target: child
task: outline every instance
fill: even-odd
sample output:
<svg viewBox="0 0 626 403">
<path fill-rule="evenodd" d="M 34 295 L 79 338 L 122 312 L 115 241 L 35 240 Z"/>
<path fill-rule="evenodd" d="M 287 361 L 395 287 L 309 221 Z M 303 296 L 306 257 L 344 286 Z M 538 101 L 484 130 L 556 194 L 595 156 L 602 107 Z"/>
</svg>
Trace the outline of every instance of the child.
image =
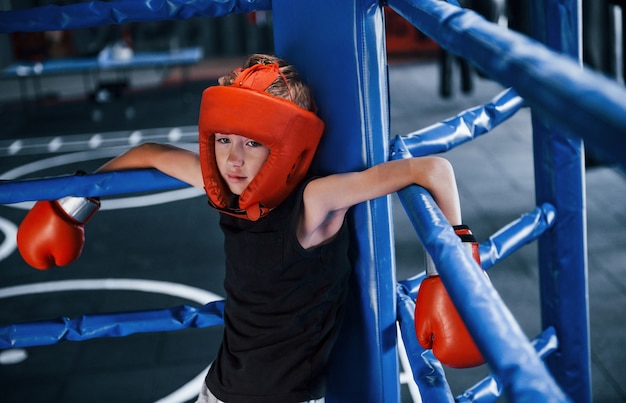
<svg viewBox="0 0 626 403">
<path fill-rule="evenodd" d="M 220 78 L 219 85 L 204 90 L 199 121 L 199 154 L 172 146 L 150 143 L 139 145 L 102 166 L 98 171 L 154 168 L 206 191 L 210 205 L 220 211 L 220 226 L 225 235 L 226 271 L 224 284 L 226 292 L 224 336 L 217 357 L 208 374 L 198 402 L 298 402 L 322 399 L 325 393 L 325 368 L 341 323 L 350 269 L 345 215 L 352 205 L 389 194 L 412 184 L 419 184 L 428 190 L 452 225 L 461 225 L 461 212 L 453 170 L 447 161 L 438 157 L 425 157 L 386 162 L 363 171 L 310 179 L 306 174 L 323 130 L 323 123 L 315 114 L 311 95 L 293 67 L 280 58 L 264 55 L 252 55 L 240 69 Z M 21 225 L 17 243 L 26 261 L 35 266 L 60 263 L 48 255 L 41 264 L 41 252 L 32 249 L 39 234 L 34 228 L 45 221 L 73 218 L 72 230 L 82 236 L 82 227 L 99 206 L 99 201 L 89 198 L 68 197 L 54 202 L 38 202 Z M 64 264 L 79 256 L 83 243 L 79 240 L 68 242 Z"/>
</svg>

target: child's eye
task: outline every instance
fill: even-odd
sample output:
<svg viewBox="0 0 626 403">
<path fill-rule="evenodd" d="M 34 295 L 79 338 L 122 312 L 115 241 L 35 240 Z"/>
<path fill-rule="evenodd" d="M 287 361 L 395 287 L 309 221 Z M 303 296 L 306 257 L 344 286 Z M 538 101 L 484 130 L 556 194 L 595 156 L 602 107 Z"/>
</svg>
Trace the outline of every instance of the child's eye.
<svg viewBox="0 0 626 403">
<path fill-rule="evenodd" d="M 216 137 L 215 139 L 216 143 L 225 144 L 229 143 L 230 142 L 228 138 L 226 137 Z"/>
<path fill-rule="evenodd" d="M 248 146 L 253 147 L 261 147 L 264 145 L 260 143 L 252 140 L 251 140 L 247 142 Z"/>
</svg>

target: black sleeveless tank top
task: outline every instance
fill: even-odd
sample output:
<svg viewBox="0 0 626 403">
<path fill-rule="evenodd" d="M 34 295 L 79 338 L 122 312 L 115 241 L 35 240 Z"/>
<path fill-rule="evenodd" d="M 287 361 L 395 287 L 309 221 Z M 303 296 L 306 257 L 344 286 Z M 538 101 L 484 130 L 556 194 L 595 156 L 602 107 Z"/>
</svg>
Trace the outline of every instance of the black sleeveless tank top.
<svg viewBox="0 0 626 403">
<path fill-rule="evenodd" d="M 345 223 L 339 233 L 329 243 L 307 250 L 302 248 L 296 237 L 296 229 L 302 205 L 302 196 L 305 184 L 294 191 L 290 197 L 267 216 L 255 222 L 221 214 L 220 225 L 225 235 L 226 269 L 225 281 L 226 299 L 224 315 L 225 326 L 222 344 L 206 379 L 207 387 L 219 399 L 228 403 L 247 402 L 299 402 L 323 397 L 325 393 L 325 375 L 326 366 L 340 326 L 351 267 L 348 257 L 348 233 Z"/>
</svg>

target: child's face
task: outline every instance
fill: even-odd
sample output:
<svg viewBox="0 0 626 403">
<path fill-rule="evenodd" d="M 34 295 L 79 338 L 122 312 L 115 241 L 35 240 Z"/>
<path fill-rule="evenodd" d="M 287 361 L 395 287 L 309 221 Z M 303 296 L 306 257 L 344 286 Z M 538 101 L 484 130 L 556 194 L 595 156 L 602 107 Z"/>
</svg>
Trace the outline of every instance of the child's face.
<svg viewBox="0 0 626 403">
<path fill-rule="evenodd" d="M 236 195 L 240 195 L 257 174 L 268 157 L 270 152 L 269 148 L 255 141 L 245 137 L 233 134 L 225 134 L 215 133 L 215 153 L 218 170 L 232 193 Z"/>
</svg>

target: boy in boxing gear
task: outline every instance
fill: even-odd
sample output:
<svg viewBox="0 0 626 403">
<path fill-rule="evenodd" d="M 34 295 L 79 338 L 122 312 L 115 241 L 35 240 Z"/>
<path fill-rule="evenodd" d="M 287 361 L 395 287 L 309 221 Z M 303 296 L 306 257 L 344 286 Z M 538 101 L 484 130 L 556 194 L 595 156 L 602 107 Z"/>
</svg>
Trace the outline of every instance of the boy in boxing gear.
<svg viewBox="0 0 626 403">
<path fill-rule="evenodd" d="M 309 90 L 293 67 L 280 58 L 264 55 L 252 55 L 242 67 L 219 79 L 220 87 L 209 87 L 203 94 L 199 123 L 199 153 L 164 144 L 146 143 L 133 148 L 102 166 L 98 172 L 151 167 L 206 191 L 210 205 L 220 211 L 220 226 L 224 233 L 226 258 L 224 332 L 218 355 L 209 372 L 199 401 L 297 402 L 322 399 L 325 393 L 325 369 L 341 323 L 351 267 L 348 257 L 348 234 L 345 217 L 352 205 L 389 194 L 412 184 L 419 184 L 429 191 L 451 224 L 461 225 L 461 213 L 453 169 L 445 159 L 438 157 L 423 157 L 386 162 L 360 172 L 345 173 L 316 178 L 307 177 L 307 171 L 323 129 L 323 124 L 316 115 Z"/>
</svg>

